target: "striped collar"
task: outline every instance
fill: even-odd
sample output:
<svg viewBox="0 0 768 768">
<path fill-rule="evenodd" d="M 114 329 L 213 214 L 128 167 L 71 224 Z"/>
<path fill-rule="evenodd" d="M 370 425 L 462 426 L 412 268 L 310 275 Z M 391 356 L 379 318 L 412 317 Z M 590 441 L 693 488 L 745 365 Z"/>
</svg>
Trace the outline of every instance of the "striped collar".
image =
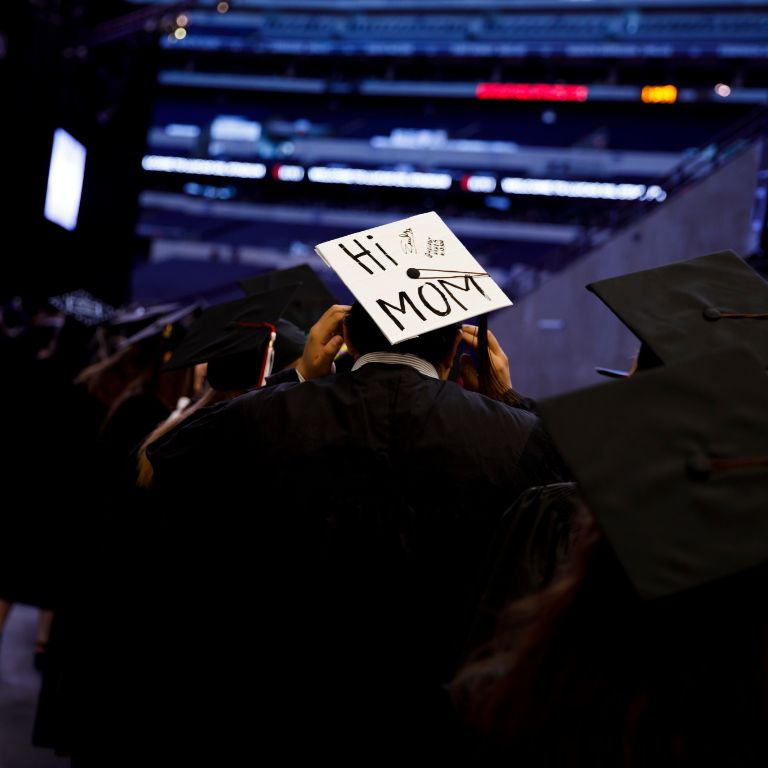
<svg viewBox="0 0 768 768">
<path fill-rule="evenodd" d="M 408 353 L 401 353 L 383 352 L 379 351 L 365 354 L 358 358 L 351 370 L 355 371 L 369 363 L 380 363 L 409 366 L 424 375 L 436 379 L 440 378 L 435 367 L 427 361 L 415 355 Z"/>
</svg>

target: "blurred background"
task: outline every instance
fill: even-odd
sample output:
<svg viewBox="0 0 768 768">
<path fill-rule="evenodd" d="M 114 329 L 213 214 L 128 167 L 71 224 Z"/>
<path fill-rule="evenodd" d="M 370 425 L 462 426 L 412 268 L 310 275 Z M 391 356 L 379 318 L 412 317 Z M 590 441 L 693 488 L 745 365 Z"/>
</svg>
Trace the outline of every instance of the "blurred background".
<svg viewBox="0 0 768 768">
<path fill-rule="evenodd" d="M 178 3 L 125 0 L 4 0 L 0 5 L 0 145 L 3 149 L 0 359 L 15 374 L 2 380 L 8 443 L 16 448 L 11 476 L 30 509 L 44 507 L 52 519 L 27 521 L 5 541 L 28 541 L 36 554 L 19 548 L 15 563 L 38 575 L 39 527 L 55 534 L 60 494 L 29 459 L 74 443 L 84 420 L 71 404 L 72 382 L 85 365 L 124 349 L 140 318 L 243 296 L 238 280 L 308 263 L 341 301 L 350 295 L 313 252 L 317 243 L 418 213 L 435 210 L 516 303 L 490 320 L 510 358 L 514 386 L 525 394 L 540 398 L 596 382 L 596 365 L 627 369 L 638 342 L 584 286 L 591 281 L 730 248 L 766 275 L 768 163 L 768 3 L 749 0 L 694 2 L 687 0 L 202 0 Z M 63 764 L 29 743 L 38 684 L 28 658 L 40 631 L 34 609 L 21 608 L 6 628 L 0 674 L 0 768 Z M 46 608 L 56 601 L 10 592 L 0 597 Z M 37 743 L 67 753 L 66 744 L 38 730 Z M 77 471 L 64 460 L 55 477 L 66 485 Z M 91 334 L 110 319 L 121 337 Z M 85 324 L 71 333 L 63 314 Z M 78 353 L 65 360 L 63 338 Z M 106 407 L 103 402 L 91 420 L 98 425 Z M 55 500 L 43 503 L 47 482 Z"/>
<path fill-rule="evenodd" d="M 313 253 L 318 242 L 427 210 L 437 211 L 515 300 L 528 297 L 633 226 L 629 242 L 614 244 L 604 262 L 619 272 L 731 247 L 761 268 L 766 229 L 765 105 L 768 101 L 768 7 L 762 2 L 453 0 L 324 2 L 304 0 L 169 3 L 108 0 L 17 0 L 4 4 L 0 40 L 0 76 L 3 80 L 6 213 L 3 302 L 16 295 L 44 297 L 83 287 L 108 303 L 172 301 L 200 295 L 227 299 L 237 278 L 308 261 L 342 299 L 346 292 Z M 557 295 L 555 311 L 538 309 L 521 328 L 522 311 L 499 331 L 508 340 L 539 335 L 549 358 L 567 356 L 572 340 L 559 346 L 562 330 L 579 317 L 584 282 Z M 63 136 L 81 171 L 65 172 L 59 194 L 72 201 L 68 185 L 82 186 L 82 198 L 66 223 L 45 214 L 55 135 Z M 566 387 L 561 370 L 520 382 L 540 395 Z M 618 363 L 628 353 L 627 342 L 608 340 L 605 363 Z M 589 351 L 582 349 L 565 367 L 571 372 Z M 525 359 L 520 367 L 540 369 L 542 360 Z"/>
</svg>

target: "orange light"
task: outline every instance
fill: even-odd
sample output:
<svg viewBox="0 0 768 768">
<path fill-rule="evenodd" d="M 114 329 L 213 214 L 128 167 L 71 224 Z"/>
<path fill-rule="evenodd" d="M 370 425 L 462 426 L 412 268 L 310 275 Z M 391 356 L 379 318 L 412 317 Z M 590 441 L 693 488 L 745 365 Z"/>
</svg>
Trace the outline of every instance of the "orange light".
<svg viewBox="0 0 768 768">
<path fill-rule="evenodd" d="M 642 88 L 641 95 L 641 100 L 645 103 L 662 103 L 671 104 L 676 102 L 678 93 L 677 88 L 673 85 L 667 85 L 655 86 L 647 85 Z"/>
</svg>

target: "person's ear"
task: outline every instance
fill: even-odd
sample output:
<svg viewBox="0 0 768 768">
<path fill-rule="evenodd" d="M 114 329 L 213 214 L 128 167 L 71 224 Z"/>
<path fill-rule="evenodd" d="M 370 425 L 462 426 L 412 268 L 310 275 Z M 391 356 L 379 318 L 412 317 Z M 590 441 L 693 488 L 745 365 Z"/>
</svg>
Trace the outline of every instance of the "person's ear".
<svg viewBox="0 0 768 768">
<path fill-rule="evenodd" d="M 343 322 L 342 325 L 344 342 L 346 346 L 348 352 L 355 360 L 360 357 L 360 354 L 351 342 L 349 336 L 347 327 L 346 322 Z"/>
<path fill-rule="evenodd" d="M 455 341 L 454 339 L 450 350 L 441 362 L 438 372 L 442 380 L 446 380 L 451 370 L 459 345 L 462 340 L 462 335 L 460 327 L 456 333 Z"/>
</svg>

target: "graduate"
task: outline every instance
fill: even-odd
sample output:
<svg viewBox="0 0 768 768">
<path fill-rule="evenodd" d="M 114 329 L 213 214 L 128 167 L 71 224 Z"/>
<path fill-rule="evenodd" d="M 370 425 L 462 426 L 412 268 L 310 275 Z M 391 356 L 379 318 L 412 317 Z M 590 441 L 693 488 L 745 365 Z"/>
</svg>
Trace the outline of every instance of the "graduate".
<svg viewBox="0 0 768 768">
<path fill-rule="evenodd" d="M 291 381 L 258 390 L 198 413 L 151 445 L 147 452 L 155 472 L 155 490 L 173 516 L 179 588 L 201 600 L 204 593 L 226 596 L 216 621 L 197 622 L 194 647 L 182 649 L 189 664 L 213 647 L 217 666 L 191 684 L 183 675 L 185 664 L 173 664 L 171 693 L 182 713 L 163 735 L 166 742 L 193 738 L 237 750 L 245 744 L 279 746 L 284 760 L 318 758 L 321 753 L 339 764 L 359 764 L 381 759 L 443 760 L 455 756 L 453 721 L 444 687 L 458 664 L 477 570 L 504 509 L 527 487 L 559 481 L 562 469 L 557 455 L 536 416 L 461 387 L 447 378 L 460 343 L 475 340 L 476 328 L 461 321 L 509 302 L 487 274 L 443 237 L 439 275 L 430 288 L 413 277 L 414 262 L 398 254 L 398 269 L 387 274 L 388 286 L 347 281 L 358 300 L 353 306 L 332 305 L 314 326 Z M 444 314 L 419 310 L 393 324 L 387 307 L 375 318 L 366 310 L 384 289 L 394 302 L 401 291 L 421 297 Z M 344 342 L 356 361 L 350 372 L 332 374 L 332 362 Z M 226 638 L 242 633 L 245 652 L 233 655 L 221 647 L 221 620 L 226 622 Z M 379 228 L 345 238 L 344 243 L 373 241 L 395 253 Z M 421 332 L 394 344 L 387 336 L 398 324 L 414 321 Z M 245 609 L 259 614 L 255 627 L 241 624 Z M 438 293 L 450 302 L 450 312 L 437 306 Z M 501 381 L 509 371 L 495 371 Z"/>
<path fill-rule="evenodd" d="M 629 379 L 564 395 L 539 404 L 545 423 L 577 479 L 581 492 L 577 539 L 551 584 L 540 592 L 509 603 L 498 615 L 495 635 L 463 669 L 453 686 L 455 705 L 482 736 L 475 757 L 481 764 L 558 767 L 765 765 L 768 760 L 768 614 L 764 597 L 768 578 L 768 392 L 763 364 L 744 346 L 685 359 Z"/>
<path fill-rule="evenodd" d="M 616 377 L 625 377 L 632 372 L 645 370 L 738 343 L 747 344 L 768 369 L 768 283 L 733 251 L 723 251 L 595 282 L 586 286 L 640 339 L 641 345 L 633 370 L 629 372 L 600 368 L 597 372 Z"/>
</svg>

